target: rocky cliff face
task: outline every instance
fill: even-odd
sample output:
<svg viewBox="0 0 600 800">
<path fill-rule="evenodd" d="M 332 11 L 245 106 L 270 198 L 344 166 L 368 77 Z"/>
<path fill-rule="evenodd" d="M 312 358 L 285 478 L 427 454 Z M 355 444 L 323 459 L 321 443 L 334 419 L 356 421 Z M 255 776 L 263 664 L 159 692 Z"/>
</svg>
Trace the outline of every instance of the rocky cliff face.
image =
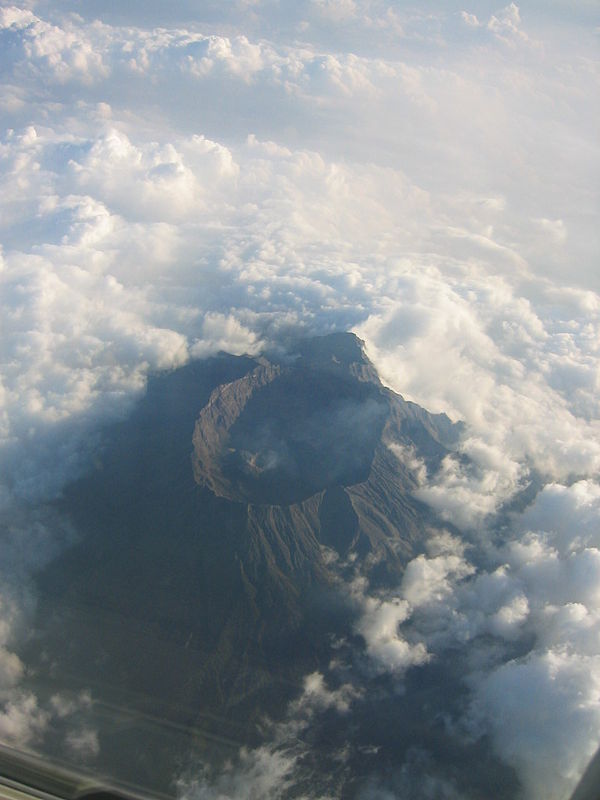
<svg viewBox="0 0 600 800">
<path fill-rule="evenodd" d="M 303 342 L 296 353 L 279 363 L 264 358 L 242 378 L 215 388 L 194 427 L 192 463 L 196 482 L 218 496 L 247 506 L 253 530 L 262 529 L 275 537 L 280 529 L 303 531 L 318 543 L 332 548 L 340 555 L 375 553 L 377 562 L 386 559 L 386 569 L 401 569 L 404 558 L 411 555 L 413 542 L 419 537 L 426 514 L 410 495 L 418 483 L 408 461 L 398 454 L 412 452 L 434 469 L 456 441 L 460 430 L 443 415 L 432 415 L 383 387 L 358 338 L 350 334 L 337 334 Z"/>
</svg>

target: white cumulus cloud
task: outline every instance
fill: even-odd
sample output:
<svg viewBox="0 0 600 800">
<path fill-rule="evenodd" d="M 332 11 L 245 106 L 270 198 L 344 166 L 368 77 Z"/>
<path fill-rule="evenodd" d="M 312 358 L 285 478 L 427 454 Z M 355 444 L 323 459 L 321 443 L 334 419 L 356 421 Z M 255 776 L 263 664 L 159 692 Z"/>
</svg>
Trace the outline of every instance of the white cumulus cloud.
<svg viewBox="0 0 600 800">
<path fill-rule="evenodd" d="M 581 4 L 571 13 L 509 4 L 492 12 L 434 4 L 427 12 L 377 0 L 218 4 L 55 4 L 43 1 L 0 5 L 1 128 L 0 133 L 0 499 L 3 515 L 0 614 L 0 731 L 6 741 L 34 742 L 61 712 L 20 688 L 26 671 L 16 647 L 35 604 L 31 574 L 70 541 L 73 533 L 45 505 L 88 465 L 102 423 L 126 414 L 151 373 L 220 351 L 255 354 L 296 334 L 352 329 L 361 336 L 384 381 L 412 401 L 466 422 L 465 437 L 435 475 L 420 465 L 417 497 L 441 515 L 450 530 L 432 535 L 392 593 L 359 588 L 357 629 L 377 676 L 433 666 L 451 646 L 466 645 L 472 728 L 489 733 L 498 754 L 517 769 L 528 797 L 566 797 L 597 743 L 600 414 L 597 139 L 600 70 L 589 12 Z M 221 796 L 250 796 L 245 785 L 275 797 L 298 760 L 286 747 L 246 752 L 240 759 L 246 783 L 231 774 L 217 780 Z M 352 708 L 354 694 L 313 675 L 303 689 L 305 706 L 338 712 Z M 95 755 L 95 729 L 81 722 L 71 747 Z M 524 511 L 518 494 L 533 479 L 543 487 Z M 188 791 L 197 797 L 218 797 L 206 782 Z M 501 706 L 501 696 L 510 690 L 515 701 Z M 538 713 L 546 725 L 534 731 Z"/>
</svg>

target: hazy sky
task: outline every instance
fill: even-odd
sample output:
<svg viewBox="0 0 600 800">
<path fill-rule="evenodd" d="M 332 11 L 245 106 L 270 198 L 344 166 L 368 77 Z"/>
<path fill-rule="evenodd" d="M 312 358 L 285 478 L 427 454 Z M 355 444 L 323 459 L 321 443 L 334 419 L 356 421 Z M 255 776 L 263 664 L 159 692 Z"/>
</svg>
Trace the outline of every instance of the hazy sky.
<svg viewBox="0 0 600 800">
<path fill-rule="evenodd" d="M 535 644 L 520 660 L 489 659 L 470 680 L 473 719 L 492 738 L 497 754 L 517 769 L 528 798 L 565 798 L 600 740 L 600 398 L 599 139 L 600 15 L 596 2 L 466 3 L 407 3 L 388 0 L 240 0 L 236 2 L 31 2 L 0 4 L 0 317 L 0 448 L 6 545 L 1 560 L 0 684 L 6 684 L 0 739 L 30 741 L 49 713 L 18 689 L 23 666 L 10 650 L 28 606 L 24 577 L 70 535 L 45 517 L 42 505 L 85 467 L 99 422 L 125 412 L 151 372 L 220 350 L 253 353 L 292 334 L 355 330 L 387 383 L 408 398 L 468 423 L 463 449 L 476 465 L 467 475 L 453 462 L 434 480 L 423 479 L 420 497 L 460 526 L 486 557 L 468 560 L 463 542 L 435 543 L 410 566 L 396 597 L 374 599 L 365 587 L 354 588 L 364 604 L 363 634 L 375 663 L 393 671 L 484 630 L 502 642 L 527 633 Z M 495 511 L 524 484 L 535 469 L 547 484 L 529 510 L 513 517 L 499 550 L 486 550 L 486 532 Z M 419 642 L 406 643 L 397 629 L 406 619 L 423 632 Z"/>
</svg>

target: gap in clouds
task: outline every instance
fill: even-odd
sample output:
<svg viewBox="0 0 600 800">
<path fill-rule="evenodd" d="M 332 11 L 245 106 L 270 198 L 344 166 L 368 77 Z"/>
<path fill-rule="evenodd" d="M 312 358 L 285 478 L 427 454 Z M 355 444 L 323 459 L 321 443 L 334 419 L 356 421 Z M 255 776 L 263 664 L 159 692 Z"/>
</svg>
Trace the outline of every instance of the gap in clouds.
<svg viewBox="0 0 600 800">
<path fill-rule="evenodd" d="M 103 3 L 28 3 L 0 6 L 3 129 L 0 136 L 2 361 L 0 434 L 3 484 L 2 702 L 1 735 L 26 744 L 58 724 L 67 747 L 93 761 L 99 742 L 85 720 L 89 697 L 46 702 L 19 688 L 28 668 L 15 654 L 36 600 L 31 578 L 42 562 L 77 536 L 43 506 L 90 463 L 100 425 L 124 416 L 145 387 L 147 374 L 220 351 L 255 354 L 299 334 L 357 330 L 387 384 L 433 411 L 445 411 L 469 425 L 458 459 L 448 459 L 440 473 L 424 477 L 418 496 L 460 528 L 469 548 L 462 553 L 425 552 L 408 567 L 404 584 L 382 598 L 365 592 L 364 645 L 371 660 L 384 650 L 414 656 L 409 682 L 433 669 L 423 652 L 464 665 L 464 705 L 452 717 L 448 736 L 486 738 L 522 781 L 528 797 L 566 796 L 597 743 L 598 653 L 594 646 L 599 606 L 593 583 L 597 568 L 598 382 L 597 164 L 598 62 L 591 6 L 467 7 L 429 4 L 425 12 L 389 2 L 323 2 L 295 4 L 204 4 L 202 18 L 185 2 L 170 8 L 135 4 L 109 13 Z M 376 776 L 367 792 L 413 791 L 410 777 L 436 772 L 426 751 L 409 754 L 387 784 Z M 523 513 L 506 511 L 532 479 L 546 485 Z M 461 787 L 445 772 L 426 791 L 452 797 Z M 386 634 L 368 632 L 387 611 L 393 624 Z M 545 712 L 545 738 L 527 720 Z M 290 774 L 285 758 L 274 773 L 285 783 Z M 455 656 L 456 641 L 473 651 Z"/>
</svg>

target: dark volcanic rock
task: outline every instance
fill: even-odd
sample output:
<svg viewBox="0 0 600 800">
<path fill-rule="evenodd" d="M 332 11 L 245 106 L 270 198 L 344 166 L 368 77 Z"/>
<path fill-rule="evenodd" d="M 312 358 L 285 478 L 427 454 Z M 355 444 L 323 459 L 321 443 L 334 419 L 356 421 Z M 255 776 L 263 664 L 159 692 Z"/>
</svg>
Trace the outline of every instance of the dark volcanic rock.
<svg viewBox="0 0 600 800">
<path fill-rule="evenodd" d="M 206 407 L 201 413 L 194 432 L 194 473 L 199 484 L 228 499 L 256 504 L 291 505 L 334 485 L 350 485 L 366 481 L 388 412 L 387 403 L 378 387 L 332 371 L 327 371 L 301 363 L 287 368 L 266 364 L 258 367 L 248 376 L 215 391 Z"/>
<path fill-rule="evenodd" d="M 360 540 L 363 553 L 370 551 L 385 559 L 387 571 L 399 573 L 431 515 L 411 496 L 417 484 L 412 469 L 397 456 L 406 448 L 420 456 L 432 472 L 457 441 L 461 428 L 443 415 L 432 415 L 382 386 L 374 368 L 365 355 L 360 340 L 352 334 L 335 334 L 302 341 L 295 356 L 276 362 L 264 358 L 244 377 L 215 389 L 196 421 L 193 437 L 193 464 L 195 481 L 218 496 L 256 509 L 263 506 L 283 507 L 307 520 L 306 512 L 298 510 L 312 497 L 318 497 L 319 516 L 308 521 L 312 536 L 322 544 L 344 553 Z"/>
<path fill-rule="evenodd" d="M 94 471 L 68 488 L 60 504 L 79 530 L 80 542 L 39 575 L 41 639 L 33 641 L 30 661 L 42 650 L 60 688 L 62 674 L 97 689 L 102 696 L 189 726 L 202 721 L 202 729 L 251 742 L 254 724 L 266 710 L 275 713 L 296 690 L 301 676 L 328 663 L 330 634 L 351 634 L 351 609 L 334 597 L 339 580 L 331 563 L 352 556 L 373 584 L 399 580 L 405 563 L 419 548 L 426 526 L 436 522 L 412 494 L 418 483 L 408 460 L 398 456 L 409 448 L 434 471 L 461 433 L 445 415 L 431 415 L 382 386 L 355 335 L 337 334 L 303 341 L 286 357 L 253 359 L 223 356 L 150 379 L 147 393 L 129 419 L 105 431 L 105 446 Z"/>
</svg>

